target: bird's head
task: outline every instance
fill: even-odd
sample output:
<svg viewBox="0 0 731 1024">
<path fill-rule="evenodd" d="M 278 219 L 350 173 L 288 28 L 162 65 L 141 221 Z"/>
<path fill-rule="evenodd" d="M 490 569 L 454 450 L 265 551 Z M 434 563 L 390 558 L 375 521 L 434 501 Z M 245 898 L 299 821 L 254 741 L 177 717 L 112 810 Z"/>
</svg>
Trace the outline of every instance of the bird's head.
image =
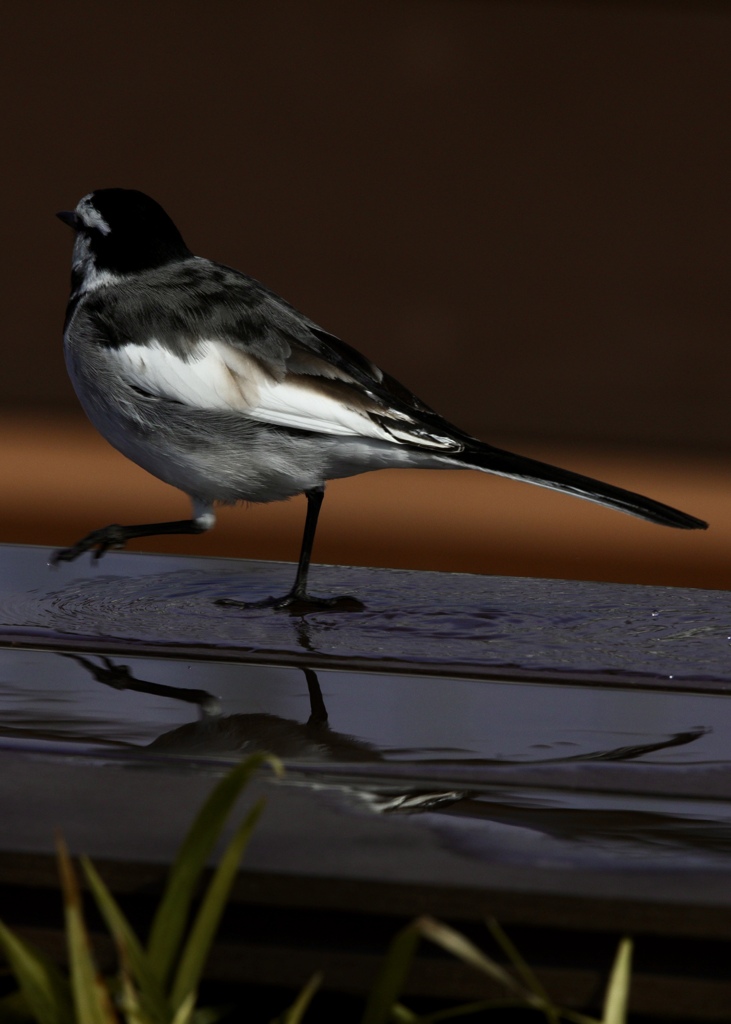
<svg viewBox="0 0 731 1024">
<path fill-rule="evenodd" d="M 86 290 L 111 279 L 157 267 L 186 258 L 191 255 L 177 227 L 158 203 L 140 191 L 120 188 L 95 190 L 83 197 L 73 211 L 62 211 L 56 215 L 77 233 L 72 261 L 74 281 L 77 290 Z"/>
</svg>

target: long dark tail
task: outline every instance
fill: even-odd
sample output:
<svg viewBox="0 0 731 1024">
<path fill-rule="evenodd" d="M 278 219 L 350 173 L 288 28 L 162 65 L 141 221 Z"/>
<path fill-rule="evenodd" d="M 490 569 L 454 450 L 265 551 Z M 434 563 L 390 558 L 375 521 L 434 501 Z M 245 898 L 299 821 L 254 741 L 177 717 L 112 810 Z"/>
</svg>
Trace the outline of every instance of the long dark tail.
<svg viewBox="0 0 731 1024">
<path fill-rule="evenodd" d="M 577 496 L 659 524 L 684 529 L 706 529 L 708 524 L 702 520 L 639 494 L 545 463 L 485 445 L 480 445 L 449 457 L 462 465 L 498 475 L 516 479 Z"/>
</svg>

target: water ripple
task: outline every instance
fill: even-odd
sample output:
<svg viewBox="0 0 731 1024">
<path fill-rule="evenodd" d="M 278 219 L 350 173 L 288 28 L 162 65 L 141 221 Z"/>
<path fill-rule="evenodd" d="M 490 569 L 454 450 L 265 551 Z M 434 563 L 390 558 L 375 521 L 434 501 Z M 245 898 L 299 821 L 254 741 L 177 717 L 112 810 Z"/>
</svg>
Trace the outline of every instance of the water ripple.
<svg viewBox="0 0 731 1024">
<path fill-rule="evenodd" d="M 34 564 L 33 582 L 41 584 L 26 590 L 19 582 L 0 596 L 0 632 L 21 632 L 169 645 L 212 645 L 249 651 L 308 652 L 341 657 L 575 672 L 604 672 L 731 681 L 731 602 L 726 592 L 434 573 L 412 573 L 396 570 L 316 566 L 313 573 L 314 592 L 357 595 L 365 604 L 364 610 L 346 613 L 321 610 L 298 616 L 268 608 L 220 608 L 215 598 L 235 598 L 254 602 L 273 594 L 284 594 L 292 580 L 291 564 L 199 559 L 163 559 L 140 555 L 117 555 L 105 560 L 116 572 L 86 569 L 69 581 Z M 152 572 L 162 564 L 171 570 Z"/>
</svg>

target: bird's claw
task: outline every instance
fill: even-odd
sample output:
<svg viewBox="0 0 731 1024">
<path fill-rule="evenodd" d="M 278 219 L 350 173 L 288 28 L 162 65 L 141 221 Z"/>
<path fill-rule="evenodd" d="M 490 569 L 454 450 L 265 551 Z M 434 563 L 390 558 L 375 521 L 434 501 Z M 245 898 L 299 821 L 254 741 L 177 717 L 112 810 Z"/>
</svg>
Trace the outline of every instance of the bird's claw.
<svg viewBox="0 0 731 1024">
<path fill-rule="evenodd" d="M 114 524 L 92 532 L 70 547 L 56 550 L 52 554 L 49 560 L 50 566 L 55 566 L 62 562 L 71 562 L 87 551 L 92 551 L 92 561 L 97 562 L 109 549 L 120 549 L 124 547 L 126 539 L 124 527 Z"/>
<path fill-rule="evenodd" d="M 364 604 L 351 595 L 344 595 L 326 598 L 291 593 L 280 599 L 273 599 L 273 607 L 277 610 L 286 610 L 293 614 L 302 614 L 313 611 L 322 610 L 329 610 L 339 612 L 354 612 L 364 610 Z"/>
<path fill-rule="evenodd" d="M 127 689 L 130 683 L 134 681 L 128 665 L 118 664 L 106 655 L 97 655 L 102 665 L 95 664 L 91 659 L 78 654 L 63 653 L 62 655 L 76 662 L 89 672 L 96 681 L 120 690 Z"/>
<path fill-rule="evenodd" d="M 355 612 L 364 610 L 364 604 L 354 597 L 349 595 L 327 598 L 314 597 L 306 594 L 302 595 L 291 592 L 281 598 L 271 597 L 251 602 L 229 598 L 216 599 L 214 603 L 219 606 L 251 609 L 272 608 L 276 610 L 283 610 L 295 615 L 324 610 L 328 610 L 336 612 Z"/>
</svg>

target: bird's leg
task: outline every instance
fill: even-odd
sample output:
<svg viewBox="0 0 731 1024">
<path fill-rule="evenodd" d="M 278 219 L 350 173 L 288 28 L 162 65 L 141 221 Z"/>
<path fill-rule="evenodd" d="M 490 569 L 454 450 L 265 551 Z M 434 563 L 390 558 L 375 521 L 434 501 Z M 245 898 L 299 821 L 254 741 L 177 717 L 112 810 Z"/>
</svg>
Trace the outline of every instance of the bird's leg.
<svg viewBox="0 0 731 1024">
<path fill-rule="evenodd" d="M 361 602 L 350 596 L 327 598 L 314 597 L 307 593 L 307 580 L 316 528 L 325 490 L 324 484 L 304 492 L 307 499 L 307 512 L 299 560 L 294 584 L 289 593 L 282 598 L 271 598 L 258 602 L 245 602 L 232 599 L 220 599 L 215 602 L 223 606 L 252 607 L 273 607 L 277 609 L 286 609 L 294 613 L 304 612 L 325 608 L 341 611 L 359 611 L 364 607 Z"/>
<path fill-rule="evenodd" d="M 88 671 L 96 681 L 119 690 L 129 690 L 186 702 L 196 704 L 204 717 L 215 717 L 221 714 L 220 705 L 216 697 L 206 691 L 155 683 L 138 679 L 132 675 L 129 666 L 117 664 L 107 656 L 98 655 L 102 665 L 97 665 L 88 657 L 60 652 L 62 656 L 75 661 Z"/>
<path fill-rule="evenodd" d="M 306 518 L 300 554 L 294 586 L 288 595 L 281 602 L 308 601 L 306 590 L 307 580 L 318 519 L 325 491 L 324 484 L 305 492 L 307 503 Z M 285 603 L 278 603 L 276 607 L 285 607 Z"/>
<path fill-rule="evenodd" d="M 313 669 L 305 667 L 303 669 L 307 684 L 311 711 L 307 725 L 328 728 L 328 713 L 324 701 L 317 674 Z"/>
<path fill-rule="evenodd" d="M 124 526 L 113 524 L 90 533 L 71 547 L 57 550 L 51 556 L 49 563 L 54 566 L 61 562 L 72 561 L 87 551 L 93 550 L 92 558 L 96 562 L 107 550 L 122 548 L 128 540 L 147 536 L 181 534 L 199 534 L 211 528 L 216 521 L 210 506 L 194 503 L 194 518 L 169 522 Z"/>
</svg>

